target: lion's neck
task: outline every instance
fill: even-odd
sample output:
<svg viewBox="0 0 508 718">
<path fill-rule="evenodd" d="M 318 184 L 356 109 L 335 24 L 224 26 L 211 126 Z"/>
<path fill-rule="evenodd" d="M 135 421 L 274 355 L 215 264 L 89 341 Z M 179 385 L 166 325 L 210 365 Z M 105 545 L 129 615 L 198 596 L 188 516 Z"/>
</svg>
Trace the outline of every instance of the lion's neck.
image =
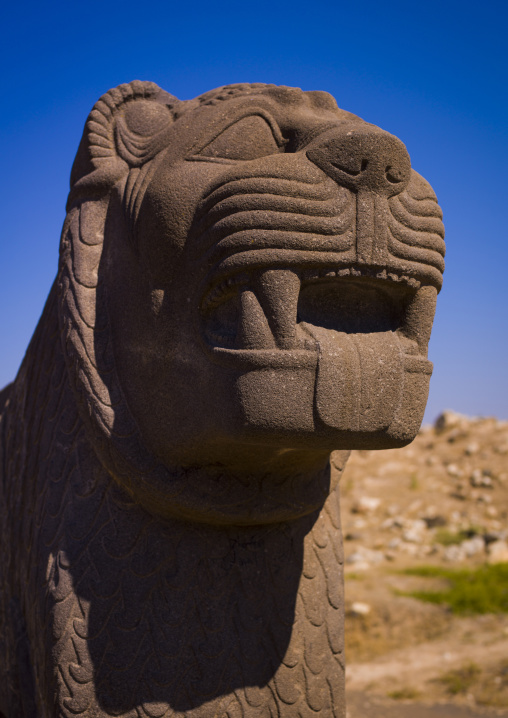
<svg viewBox="0 0 508 718">
<path fill-rule="evenodd" d="M 50 450 L 33 465 L 24 467 L 27 495 L 36 497 L 31 518 L 23 520 L 23 540 L 32 547 L 18 567 L 16 581 L 26 625 L 27 646 L 34 669 L 35 698 L 42 715 L 133 716 L 183 716 L 195 718 L 278 715 L 282 718 L 319 713 L 327 718 L 344 716 L 343 623 L 342 569 L 338 495 L 334 490 L 321 511 L 297 521 L 272 527 L 238 529 L 158 521 L 132 502 L 103 469 L 90 447 L 62 372 L 61 358 L 57 347 L 45 382 L 53 403 L 36 423 L 48 433 L 43 440 Z M 32 451 L 37 455 L 37 439 L 31 434 Z"/>
<path fill-rule="evenodd" d="M 60 602 L 55 605 L 55 624 L 66 625 L 58 661 L 62 677 L 59 688 L 63 701 L 71 684 L 74 705 L 84 709 L 90 695 L 85 683 L 73 679 L 73 663 L 85 667 L 94 684 L 97 715 L 128 715 L 137 706 L 150 704 L 154 715 L 208 718 L 217 715 L 267 716 L 276 715 L 291 717 L 316 711 L 325 716 L 340 716 L 343 703 L 342 626 L 342 581 L 335 495 L 319 515 L 274 529 L 227 529 L 177 524 L 163 525 L 125 503 L 120 491 L 110 485 L 101 511 L 90 523 L 85 549 L 81 541 L 68 541 L 65 550 L 55 558 L 50 573 L 50 589 Z M 63 584 L 72 595 L 74 618 L 70 627 L 68 611 L 61 603 Z"/>
</svg>

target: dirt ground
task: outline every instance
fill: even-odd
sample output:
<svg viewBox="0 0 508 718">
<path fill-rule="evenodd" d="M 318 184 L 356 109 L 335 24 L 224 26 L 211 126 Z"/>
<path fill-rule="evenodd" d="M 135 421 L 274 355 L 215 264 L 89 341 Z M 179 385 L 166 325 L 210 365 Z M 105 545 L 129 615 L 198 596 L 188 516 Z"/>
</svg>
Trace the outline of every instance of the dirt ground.
<svg viewBox="0 0 508 718">
<path fill-rule="evenodd" d="M 491 709 L 485 709 L 456 705 L 448 703 L 444 704 L 425 705 L 411 701 L 404 704 L 388 699 L 375 696 L 370 696 L 363 693 L 349 693 L 348 700 L 347 718 L 484 718 L 491 717 L 506 718 L 508 712 Z"/>
<path fill-rule="evenodd" d="M 458 617 L 445 606 L 430 604 L 402 594 L 410 591 L 442 587 L 443 580 L 404 575 L 401 570 L 417 566 L 439 566 L 449 568 L 466 568 L 508 561 L 508 423 L 490 419 L 469 419 L 448 411 L 431 427 L 425 427 L 410 447 L 382 452 L 354 452 L 342 480 L 342 511 L 346 561 L 346 629 L 348 718 L 479 718 L 487 715 L 508 718 L 508 613 Z"/>
</svg>

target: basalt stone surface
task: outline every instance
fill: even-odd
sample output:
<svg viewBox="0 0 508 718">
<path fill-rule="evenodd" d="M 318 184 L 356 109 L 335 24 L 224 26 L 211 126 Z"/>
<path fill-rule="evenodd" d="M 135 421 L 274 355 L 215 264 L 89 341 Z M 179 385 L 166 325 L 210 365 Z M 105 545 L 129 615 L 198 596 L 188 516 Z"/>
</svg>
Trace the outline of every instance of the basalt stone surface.
<svg viewBox="0 0 508 718">
<path fill-rule="evenodd" d="M 406 147 L 397 138 L 340 109 L 329 94 L 261 84 L 226 86 L 190 101 L 180 101 L 151 83 L 135 81 L 107 92 L 88 117 L 73 169 L 57 279 L 16 380 L 0 394 L 1 541 L 0 546 L 0 711 L 8 718 L 43 716 L 237 718 L 344 717 L 344 683 L 342 563 L 338 489 L 331 479 L 329 453 L 342 468 L 350 449 L 399 447 L 414 439 L 423 415 L 431 370 L 427 348 L 443 267 L 444 244 L 440 210 L 430 185 L 412 169 Z"/>
</svg>

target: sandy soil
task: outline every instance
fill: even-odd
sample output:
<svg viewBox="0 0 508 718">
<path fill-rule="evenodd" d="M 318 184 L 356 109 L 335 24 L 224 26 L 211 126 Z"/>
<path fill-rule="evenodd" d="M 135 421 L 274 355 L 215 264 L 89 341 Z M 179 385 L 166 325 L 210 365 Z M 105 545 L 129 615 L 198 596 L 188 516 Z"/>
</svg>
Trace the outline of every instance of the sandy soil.
<svg viewBox="0 0 508 718">
<path fill-rule="evenodd" d="M 424 587 L 433 589 L 443 580 L 411 577 L 400 572 L 407 567 L 429 565 L 461 568 L 508 561 L 508 423 L 490 419 L 471 419 L 449 412 L 433 427 L 426 427 L 408 448 L 383 452 L 355 452 L 342 479 L 342 507 L 346 562 L 346 627 L 348 718 L 451 718 L 508 717 L 508 614 L 456 617 L 445 607 L 425 603 L 399 594 Z"/>
<path fill-rule="evenodd" d="M 348 700 L 347 718 L 485 718 L 490 717 L 507 718 L 508 711 L 456 705 L 448 703 L 429 705 L 420 704 L 412 701 L 405 704 L 376 696 L 370 696 L 363 693 L 349 693 Z"/>
</svg>

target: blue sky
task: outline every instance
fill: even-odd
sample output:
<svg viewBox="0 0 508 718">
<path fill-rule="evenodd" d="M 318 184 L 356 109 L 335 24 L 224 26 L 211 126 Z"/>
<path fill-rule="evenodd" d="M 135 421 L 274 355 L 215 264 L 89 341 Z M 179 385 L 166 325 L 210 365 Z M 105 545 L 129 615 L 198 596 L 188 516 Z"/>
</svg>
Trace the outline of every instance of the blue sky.
<svg viewBox="0 0 508 718">
<path fill-rule="evenodd" d="M 448 251 L 444 287 L 440 295 L 430 354 L 435 366 L 426 418 L 430 422 L 444 407 L 474 415 L 493 415 L 508 419 L 508 234 L 506 217 L 508 180 L 508 67 L 507 54 L 508 4 L 497 2 L 341 2 L 210 2 L 92 2 L 12 3 L 0 13 L 2 83 L 0 200 L 2 216 L 0 239 L 0 387 L 14 378 L 56 272 L 59 235 L 63 221 L 70 169 L 88 112 L 101 94 L 115 85 L 135 79 L 151 80 L 184 100 L 217 86 L 237 82 L 268 82 L 330 91 L 341 106 L 399 136 L 408 147 L 414 168 L 431 182 L 443 207 Z"/>
</svg>

